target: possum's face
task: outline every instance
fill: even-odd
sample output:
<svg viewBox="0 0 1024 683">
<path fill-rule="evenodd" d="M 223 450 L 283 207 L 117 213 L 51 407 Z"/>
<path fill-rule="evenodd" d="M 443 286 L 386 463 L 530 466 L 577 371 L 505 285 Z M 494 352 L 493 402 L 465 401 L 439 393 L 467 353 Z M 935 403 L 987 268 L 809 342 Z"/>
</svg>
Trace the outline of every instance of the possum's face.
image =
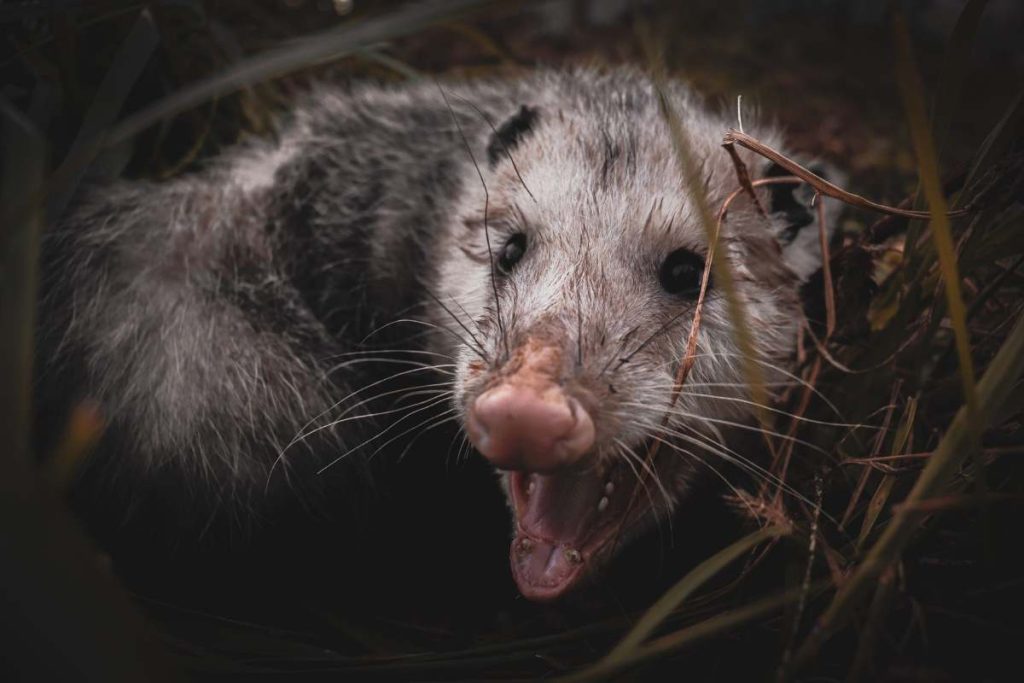
<svg viewBox="0 0 1024 683">
<path fill-rule="evenodd" d="M 498 468 L 515 518 L 510 561 L 517 584 L 526 597 L 545 601 L 561 596 L 614 555 L 624 542 L 672 511 L 698 470 L 738 458 L 721 439 L 723 430 L 747 423 L 754 412 L 725 299 L 712 280 L 705 303 L 695 363 L 681 395 L 672 403 L 673 383 L 684 355 L 709 243 L 685 189 L 666 128 L 652 100 L 577 111 L 524 108 L 500 127 L 489 145 L 491 165 L 482 169 L 488 193 L 486 222 L 484 191 L 479 185 L 468 185 L 447 251 L 458 254 L 443 266 L 439 297 L 449 310 L 444 323 L 464 340 L 457 349 L 455 402 L 472 445 Z M 797 287 L 808 266 L 808 253 L 788 254 L 776 237 L 788 219 L 758 220 L 745 200 L 734 204 L 723 232 L 723 251 L 736 281 L 763 374 L 771 381 L 793 352 L 800 319 Z M 737 186 L 731 165 L 719 142 L 728 124 L 683 102 L 678 105 L 702 164 L 713 208 Z M 765 201 L 793 212 L 792 191 Z M 655 458 L 647 458 L 654 443 L 660 443 Z"/>
</svg>

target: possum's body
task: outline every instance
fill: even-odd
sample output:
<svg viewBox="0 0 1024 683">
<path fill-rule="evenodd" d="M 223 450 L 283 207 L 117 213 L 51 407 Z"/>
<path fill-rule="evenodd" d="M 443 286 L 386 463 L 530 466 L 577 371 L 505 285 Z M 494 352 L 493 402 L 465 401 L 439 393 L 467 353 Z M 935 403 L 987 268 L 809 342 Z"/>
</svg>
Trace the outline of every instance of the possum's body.
<svg viewBox="0 0 1024 683">
<path fill-rule="evenodd" d="M 668 427 L 661 426 L 692 315 L 694 292 L 682 280 L 701 270 L 707 245 L 649 79 L 627 70 L 546 72 L 506 81 L 318 90 L 293 112 L 274 141 L 253 142 L 223 155 L 204 171 L 165 183 L 124 183 L 94 191 L 46 237 L 41 314 L 41 385 L 50 404 L 96 400 L 110 427 L 87 467 L 92 477 L 145 498 L 152 489 L 184 515 L 244 517 L 257 513 L 269 495 L 316 489 L 316 472 L 340 458 L 346 477 L 362 486 L 358 464 L 382 442 L 422 423 L 432 407 L 452 408 L 476 446 L 501 469 L 517 522 L 512 564 L 521 588 L 529 597 L 552 598 L 574 585 L 583 565 L 600 564 L 627 535 L 667 512 L 684 491 L 713 425 L 747 420 L 751 412 L 724 302 L 712 286 L 705 308 L 697 362 Z M 817 230 L 790 188 L 764 197 L 775 212 L 769 223 L 738 202 L 724 230 L 723 253 L 732 266 L 762 364 L 770 375 L 792 354 L 800 318 L 797 285 L 817 267 Z M 737 185 L 720 140 L 730 121 L 708 111 L 681 84 L 672 84 L 668 97 L 690 136 L 714 207 Z M 653 436 L 677 443 L 655 462 L 655 496 L 624 504 L 637 490 L 637 459 Z M 361 404 L 366 397 L 411 385 L 425 391 L 405 413 L 387 399 Z M 764 163 L 747 158 L 757 177 L 770 171 Z M 773 130 L 760 130 L 758 136 L 778 146 Z"/>
</svg>

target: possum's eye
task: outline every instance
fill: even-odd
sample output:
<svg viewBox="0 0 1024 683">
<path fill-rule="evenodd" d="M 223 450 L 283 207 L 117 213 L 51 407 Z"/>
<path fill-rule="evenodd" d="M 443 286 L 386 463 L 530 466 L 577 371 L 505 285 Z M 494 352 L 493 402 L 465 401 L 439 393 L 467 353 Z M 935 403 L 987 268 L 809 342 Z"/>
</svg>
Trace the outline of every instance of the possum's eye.
<svg viewBox="0 0 1024 683">
<path fill-rule="evenodd" d="M 499 255 L 498 266 L 504 272 L 510 272 L 515 265 L 519 262 L 525 253 L 527 242 L 526 235 L 522 233 L 516 233 L 509 238 L 502 248 Z"/>
<path fill-rule="evenodd" d="M 674 250 L 664 261 L 659 270 L 659 280 L 664 290 L 672 295 L 695 296 L 699 293 L 704 267 L 704 261 L 700 256 L 685 248 Z"/>
</svg>

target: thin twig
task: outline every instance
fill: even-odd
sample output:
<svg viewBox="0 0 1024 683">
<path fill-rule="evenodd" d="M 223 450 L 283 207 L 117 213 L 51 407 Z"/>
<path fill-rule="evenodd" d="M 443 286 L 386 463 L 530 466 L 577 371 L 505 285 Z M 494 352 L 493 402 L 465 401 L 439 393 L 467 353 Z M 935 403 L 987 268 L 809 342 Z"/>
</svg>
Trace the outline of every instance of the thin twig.
<svg viewBox="0 0 1024 683">
<path fill-rule="evenodd" d="M 724 145 L 737 144 L 763 156 L 781 166 L 810 185 L 821 194 L 838 199 L 848 204 L 873 211 L 910 218 L 926 220 L 932 217 L 931 212 L 909 210 L 880 204 L 845 190 L 820 177 L 776 150 L 753 137 L 731 129 L 724 137 Z M 945 214 L 952 217 L 968 214 L 971 207 L 952 211 Z"/>
<path fill-rule="evenodd" d="M 767 214 L 755 192 L 751 180 L 748 168 L 739 155 L 735 148 L 735 143 L 728 142 L 722 145 L 729 154 L 735 169 L 737 177 L 741 186 L 750 196 L 756 208 L 759 215 L 763 218 L 767 218 Z"/>
<path fill-rule="evenodd" d="M 835 295 L 830 262 L 831 260 L 826 222 L 826 213 L 824 207 L 824 197 L 820 194 L 816 194 L 816 200 L 819 228 L 819 237 L 822 260 L 822 271 L 825 294 L 826 320 L 826 331 L 825 342 L 829 340 L 834 332 L 836 325 Z"/>
</svg>

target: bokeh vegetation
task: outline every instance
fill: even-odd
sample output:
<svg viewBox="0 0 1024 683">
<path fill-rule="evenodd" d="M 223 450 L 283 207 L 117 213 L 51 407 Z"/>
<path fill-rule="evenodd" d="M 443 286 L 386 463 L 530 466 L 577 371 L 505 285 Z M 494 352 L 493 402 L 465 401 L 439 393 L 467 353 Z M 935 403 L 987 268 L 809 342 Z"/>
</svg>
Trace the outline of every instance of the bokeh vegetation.
<svg viewBox="0 0 1024 683">
<path fill-rule="evenodd" d="M 1024 582 L 1016 545 L 1024 530 L 1023 387 L 1024 184 L 1024 53 L 1006 34 L 1022 13 L 1000 2 L 851 3 L 641 2 L 607 22 L 576 1 L 560 23 L 533 4 L 492 2 L 135 2 L 5 4 L 3 70 L 2 303 L 0 319 L 0 429 L 7 447 L 0 460 L 0 577 L 6 654 L 0 660 L 28 677 L 60 673 L 106 680 L 271 675 L 415 679 L 651 676 L 849 680 L 996 680 L 1013 668 Z M 764 417 L 766 434 L 749 447 L 773 474 L 773 481 L 747 481 L 700 504 L 732 509 L 725 521 L 675 525 L 674 540 L 687 548 L 659 550 L 609 577 L 630 586 L 584 605 L 539 609 L 515 600 L 504 579 L 491 579 L 486 599 L 470 587 L 480 576 L 451 576 L 459 565 L 422 570 L 439 588 L 431 601 L 427 579 L 397 587 L 398 570 L 357 573 L 362 586 L 332 586 L 330 573 L 269 574 L 238 589 L 239 612 L 206 600 L 223 586 L 160 560 L 180 583 L 177 603 L 140 578 L 152 565 L 125 560 L 116 548 L 96 545 L 68 513 L 62 497 L 79 458 L 87 457 L 101 426 L 88 405 L 76 414 L 55 454 L 30 454 L 31 361 L 35 262 L 39 236 L 83 185 L 123 176 L 165 179 L 194 169 L 219 150 L 248 136 L 272 134 L 272 120 L 313 80 L 368 78 L 397 82 L 443 74 L 470 77 L 580 61 L 648 63 L 655 52 L 668 71 L 730 108 L 737 94 L 783 124 L 799 153 L 825 159 L 849 172 L 848 188 L 885 204 L 932 212 L 929 222 L 848 209 L 830 248 L 831 297 L 820 273 L 806 290 L 808 314 L 796 382 Z M 471 571 L 505 572 L 502 528 L 494 528 Z M 435 534 L 466 533 L 467 508 L 423 513 Z M 395 529 L 422 534 L 395 506 L 433 503 L 407 486 L 390 499 Z M 457 543 L 435 538 L 436 558 L 396 534 L 416 563 L 442 563 Z M 269 580 L 313 576 L 302 598 Z M 489 500 L 490 520 L 500 520 L 500 503 Z M 340 561 L 374 563 L 359 552 Z"/>
</svg>

